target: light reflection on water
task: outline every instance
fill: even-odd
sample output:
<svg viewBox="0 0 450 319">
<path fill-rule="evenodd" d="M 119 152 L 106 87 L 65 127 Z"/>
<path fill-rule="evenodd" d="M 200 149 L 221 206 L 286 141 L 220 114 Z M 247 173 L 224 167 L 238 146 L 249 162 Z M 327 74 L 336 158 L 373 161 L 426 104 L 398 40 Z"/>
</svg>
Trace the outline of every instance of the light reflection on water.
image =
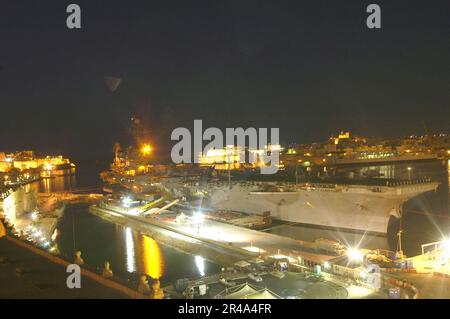
<svg viewBox="0 0 450 319">
<path fill-rule="evenodd" d="M 61 234 L 57 240 L 61 253 L 71 261 L 74 250 L 81 250 L 85 262 L 92 267 L 101 270 L 105 261 L 108 260 L 115 275 L 126 280 L 130 278 L 130 274 L 146 274 L 151 277 L 160 279 L 162 285 L 170 283 L 177 279 L 184 278 L 195 278 L 219 272 L 221 267 L 198 256 L 191 255 L 159 243 L 152 238 L 136 231 L 129 227 L 119 226 L 104 220 L 87 212 L 87 205 L 81 204 L 67 207 L 66 211 L 58 227 Z M 73 228 L 75 232 L 75 249 L 73 243 Z"/>
<path fill-rule="evenodd" d="M 61 174 L 63 176 L 55 176 L 51 178 L 44 178 L 36 182 L 27 185 L 26 188 L 28 190 L 32 190 L 36 192 L 44 193 L 61 192 L 71 190 L 73 190 L 77 188 L 76 178 L 75 174 L 76 172 L 75 168 L 54 171 L 54 174 L 57 175 Z"/>
<path fill-rule="evenodd" d="M 124 231 L 124 235 L 126 266 L 126 270 L 130 273 L 138 271 L 140 273 L 144 273 L 150 277 L 160 279 L 164 273 L 164 259 L 159 244 L 153 239 L 151 237 L 134 232 L 130 227 L 126 227 Z"/>
<path fill-rule="evenodd" d="M 205 261 L 203 257 L 196 255 L 195 258 L 195 263 L 200 275 L 201 276 L 205 276 Z"/>
<path fill-rule="evenodd" d="M 127 271 L 130 272 L 136 272 L 135 254 L 134 255 L 135 250 L 133 238 L 132 231 L 130 227 L 125 228 L 125 235 L 126 255 L 126 259 Z"/>
<path fill-rule="evenodd" d="M 164 262 L 160 248 L 157 242 L 149 236 L 143 235 L 141 243 L 142 243 L 142 257 L 143 266 L 141 267 L 147 275 L 153 278 L 161 278 L 163 275 L 164 266 Z"/>
</svg>

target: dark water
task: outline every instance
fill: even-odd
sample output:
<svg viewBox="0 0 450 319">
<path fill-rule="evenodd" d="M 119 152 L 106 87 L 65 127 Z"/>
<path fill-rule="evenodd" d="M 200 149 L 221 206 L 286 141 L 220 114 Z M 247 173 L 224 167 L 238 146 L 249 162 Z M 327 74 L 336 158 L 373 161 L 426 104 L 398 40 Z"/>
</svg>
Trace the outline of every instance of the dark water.
<svg viewBox="0 0 450 319">
<path fill-rule="evenodd" d="M 149 237 L 141 234 L 128 227 L 119 226 L 104 220 L 87 212 L 87 205 L 79 204 L 68 207 L 58 227 L 61 233 L 57 241 L 61 252 L 66 258 L 72 259 L 74 250 L 80 250 L 86 263 L 95 268 L 101 270 L 105 260 L 108 260 L 115 275 L 123 279 L 129 278 L 132 273 L 144 273 L 154 278 L 159 278 L 162 285 L 170 283 L 177 279 L 184 278 L 196 278 L 220 271 L 220 266 L 207 261 L 200 256 L 193 256 L 161 244 Z"/>
<path fill-rule="evenodd" d="M 438 241 L 450 235 L 449 193 L 450 173 L 450 161 L 434 161 L 432 162 L 424 162 L 408 166 L 412 167 L 411 173 L 413 178 L 418 178 L 429 177 L 440 183 L 436 192 L 429 192 L 416 197 L 407 202 L 404 206 L 404 217 L 403 221 L 404 237 L 404 249 L 407 254 L 416 254 L 421 252 L 420 245 L 429 242 Z M 407 165 L 398 165 L 395 174 L 403 178 L 407 178 L 408 174 Z M 393 228 L 388 237 L 389 242 L 391 246 L 396 246 L 397 242 L 395 238 L 395 227 Z"/>
<path fill-rule="evenodd" d="M 160 277 L 163 284 L 185 277 L 198 277 L 202 275 L 217 272 L 221 266 L 205 261 L 201 258 L 184 253 L 158 243 L 149 237 L 141 235 L 131 229 L 110 223 L 88 213 L 86 205 L 75 205 L 67 208 L 59 227 L 61 234 L 58 240 L 61 252 L 70 259 L 73 255 L 74 249 L 82 251 L 83 257 L 90 266 L 101 268 L 105 260 L 109 260 L 115 274 L 125 279 L 133 272 L 146 273 L 153 277 Z M 441 183 L 437 191 L 424 194 L 407 202 L 404 207 L 403 230 L 403 249 L 408 256 L 419 253 L 421 244 L 439 240 L 450 234 L 449 197 L 449 162 L 433 161 L 405 164 L 359 167 L 346 167 L 341 170 L 378 170 L 387 178 L 412 179 L 429 177 Z M 270 232 L 305 240 L 312 241 L 318 238 L 336 239 L 349 245 L 370 248 L 396 249 L 398 223 L 392 223 L 387 236 L 375 236 L 320 229 L 312 227 L 292 226 L 275 227 Z M 98 174 L 100 170 L 106 168 L 92 165 L 77 168 L 76 176 L 67 176 L 36 182 L 31 187 L 44 191 L 54 191 L 91 189 L 100 185 Z M 411 172 L 406 168 L 411 167 Z"/>
</svg>

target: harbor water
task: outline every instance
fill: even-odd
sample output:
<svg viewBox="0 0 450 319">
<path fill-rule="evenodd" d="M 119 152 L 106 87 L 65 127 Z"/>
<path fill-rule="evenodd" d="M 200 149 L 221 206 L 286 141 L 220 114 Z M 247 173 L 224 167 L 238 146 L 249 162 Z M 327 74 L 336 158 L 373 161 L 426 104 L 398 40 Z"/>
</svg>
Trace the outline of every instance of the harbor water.
<svg viewBox="0 0 450 319">
<path fill-rule="evenodd" d="M 57 242 L 62 255 L 71 260 L 75 250 L 80 250 L 86 263 L 93 268 L 101 269 L 105 260 L 109 261 L 115 274 L 126 281 L 139 272 L 155 278 L 160 278 L 162 286 L 181 278 L 195 278 L 219 272 L 221 266 L 203 259 L 201 256 L 194 256 L 161 244 L 149 237 L 139 233 L 130 228 L 113 224 L 89 213 L 87 204 L 67 205 L 65 213 L 58 226 L 60 233 Z M 427 162 L 403 163 L 374 166 L 344 167 L 340 169 L 362 172 L 369 170 L 379 172 L 382 178 L 392 178 L 409 179 L 430 178 L 441 183 L 437 191 L 424 194 L 411 200 L 404 205 L 402 222 L 403 226 L 402 240 L 404 252 L 408 255 L 420 254 L 421 244 L 440 240 L 450 234 L 449 197 L 449 161 L 428 161 Z M 357 246 L 361 248 L 376 248 L 397 250 L 399 221 L 392 220 L 387 236 L 382 236 L 331 230 L 289 223 L 274 223 L 267 232 L 313 242 L 316 238 L 326 238 L 340 241 L 350 246 Z M 100 191 L 99 171 L 107 167 L 91 166 L 80 166 L 75 175 L 61 176 L 36 182 L 30 186 L 41 192 L 66 191 L 88 189 L 92 192 Z"/>
<path fill-rule="evenodd" d="M 87 204 L 75 204 L 68 207 L 58 227 L 60 235 L 57 241 L 60 250 L 64 257 L 71 260 L 75 250 L 81 250 L 83 258 L 88 265 L 101 271 L 105 260 L 108 260 L 115 275 L 125 280 L 136 280 L 136 274 L 145 274 L 153 278 L 159 278 L 162 286 L 183 278 L 198 278 L 219 272 L 221 267 L 206 260 L 201 256 L 194 256 L 159 243 L 150 237 L 139 233 L 131 228 L 113 224 L 89 213 Z"/>
</svg>

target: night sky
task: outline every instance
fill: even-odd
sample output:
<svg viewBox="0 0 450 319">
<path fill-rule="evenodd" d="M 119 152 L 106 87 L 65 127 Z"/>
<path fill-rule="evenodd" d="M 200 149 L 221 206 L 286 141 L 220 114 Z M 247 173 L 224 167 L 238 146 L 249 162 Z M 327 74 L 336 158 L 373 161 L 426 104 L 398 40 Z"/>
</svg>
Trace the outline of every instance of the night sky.
<svg viewBox="0 0 450 319">
<path fill-rule="evenodd" d="M 140 116 L 151 130 L 154 144 L 162 151 L 170 146 L 170 132 L 176 126 L 192 126 L 194 119 L 204 119 L 204 126 L 229 127 L 279 127 L 283 143 L 323 140 L 343 129 L 367 136 L 397 136 L 430 132 L 449 132 L 450 122 L 450 1 L 351 1 L 252 1 L 198 0 L 182 1 L 103 1 L 97 0 L 47 1 L 2 0 L 0 8 L 0 64 L 1 150 L 35 149 L 40 152 L 61 153 L 77 158 L 104 155 L 111 157 L 113 143 L 118 140 L 124 144 L 131 142 L 127 133 L 131 115 Z M 69 30 L 66 26 L 66 6 L 71 3 L 80 4 L 82 11 L 82 30 Z M 382 29 L 372 31 L 366 27 L 366 6 L 374 2 L 381 6 Z M 105 83 L 104 76 L 120 77 L 122 81 L 117 90 L 111 91 Z"/>
</svg>

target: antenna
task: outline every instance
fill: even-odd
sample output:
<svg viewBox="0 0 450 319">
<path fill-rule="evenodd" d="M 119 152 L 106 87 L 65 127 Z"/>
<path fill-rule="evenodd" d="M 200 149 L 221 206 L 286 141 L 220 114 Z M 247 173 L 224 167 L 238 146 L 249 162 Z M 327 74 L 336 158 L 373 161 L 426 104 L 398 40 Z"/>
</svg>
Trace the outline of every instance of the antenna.
<svg viewBox="0 0 450 319">
<path fill-rule="evenodd" d="M 403 214 L 401 208 L 399 209 L 400 215 L 399 230 L 397 234 L 398 238 L 397 249 L 397 251 L 402 258 L 403 256 L 402 242 L 403 224 Z"/>
</svg>

